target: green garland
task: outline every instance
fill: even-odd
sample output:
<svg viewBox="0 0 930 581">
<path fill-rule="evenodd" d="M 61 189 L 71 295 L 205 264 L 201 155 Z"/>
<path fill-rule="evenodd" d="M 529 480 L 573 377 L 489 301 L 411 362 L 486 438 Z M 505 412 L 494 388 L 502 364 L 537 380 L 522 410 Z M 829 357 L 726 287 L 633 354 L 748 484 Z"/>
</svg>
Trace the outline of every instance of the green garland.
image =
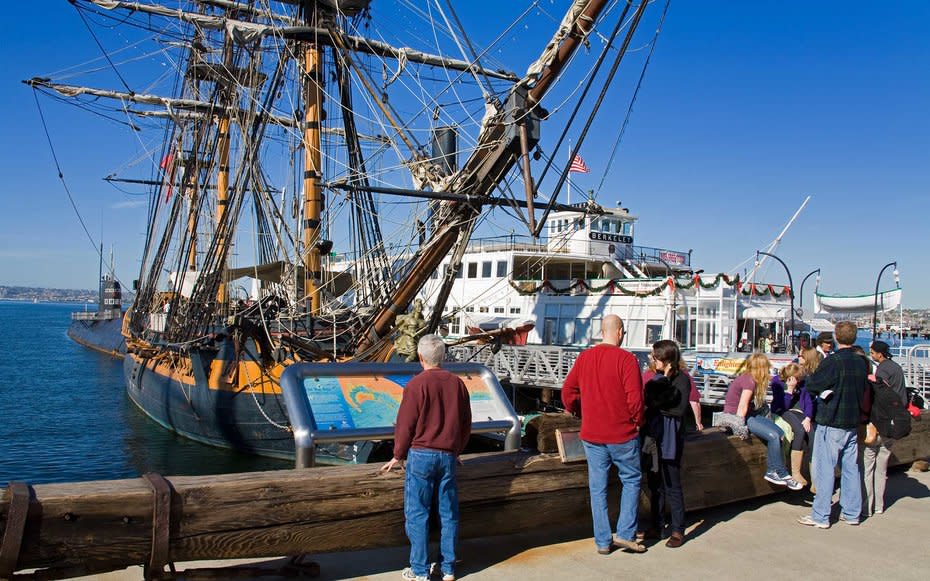
<svg viewBox="0 0 930 581">
<path fill-rule="evenodd" d="M 521 283 L 513 280 L 509 281 L 512 287 L 521 295 L 531 295 L 545 291 L 557 295 L 567 295 L 577 292 L 620 294 L 626 296 L 633 296 L 642 298 L 659 295 L 667 288 L 686 290 L 692 289 L 696 286 L 706 290 L 716 289 L 721 283 L 736 288 L 743 296 L 763 296 L 770 295 L 774 298 L 781 298 L 787 293 L 793 297 L 793 290 L 788 286 L 783 286 L 779 292 L 771 285 L 763 285 L 752 283 L 746 285 L 742 284 L 738 275 L 732 277 L 723 273 L 718 273 L 711 282 L 705 282 L 699 274 L 685 281 L 669 277 L 650 290 L 634 290 L 624 287 L 621 283 L 621 279 L 610 279 L 604 285 L 594 286 L 584 279 L 573 279 L 567 287 L 556 287 L 547 279 L 536 285 L 527 282 Z"/>
</svg>

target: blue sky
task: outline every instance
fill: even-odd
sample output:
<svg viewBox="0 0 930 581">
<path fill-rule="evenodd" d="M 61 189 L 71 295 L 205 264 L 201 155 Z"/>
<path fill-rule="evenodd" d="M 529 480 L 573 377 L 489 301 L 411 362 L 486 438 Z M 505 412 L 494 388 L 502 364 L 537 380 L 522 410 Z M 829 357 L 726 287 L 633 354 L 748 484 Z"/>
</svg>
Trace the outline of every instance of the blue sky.
<svg viewBox="0 0 930 581">
<path fill-rule="evenodd" d="M 824 292 L 856 294 L 870 292 L 883 264 L 897 259 L 907 307 L 930 307 L 927 224 L 930 210 L 930 37 L 926 33 L 930 3 L 914 0 L 879 5 L 867 2 L 673 1 L 630 124 L 600 200 L 606 204 L 619 200 L 640 218 L 637 244 L 694 251 L 694 263 L 707 272 L 731 270 L 772 239 L 808 194 L 813 198 L 777 251 L 791 269 L 796 283 L 813 268 L 822 268 Z M 0 104 L 6 112 L 0 150 L 0 166 L 6 179 L 0 195 L 0 284 L 94 288 L 98 263 L 59 183 L 30 89 L 19 82 L 100 56 L 99 50 L 72 7 L 64 0 L 48 0 L 11 5 L 6 19 Z M 134 279 L 144 226 L 142 198 L 125 195 L 100 179 L 125 161 L 134 143 L 124 130 L 46 99 L 42 105 L 67 182 L 92 234 L 116 246 L 118 272 L 123 279 Z M 629 95 L 609 104 L 599 126 L 580 151 L 592 173 L 573 177 L 582 188 L 597 187 Z M 461 19 L 478 44 L 492 40 L 505 24 L 485 25 L 497 2 L 456 2 Z M 552 32 L 534 26 L 501 59 L 520 72 Z M 543 8 L 558 14 L 567 3 L 542 0 Z M 784 274 L 773 266 L 763 278 L 784 283 Z M 638 66 L 625 70 L 625 83 L 638 74 Z M 882 287 L 892 286 L 890 274 Z"/>
</svg>

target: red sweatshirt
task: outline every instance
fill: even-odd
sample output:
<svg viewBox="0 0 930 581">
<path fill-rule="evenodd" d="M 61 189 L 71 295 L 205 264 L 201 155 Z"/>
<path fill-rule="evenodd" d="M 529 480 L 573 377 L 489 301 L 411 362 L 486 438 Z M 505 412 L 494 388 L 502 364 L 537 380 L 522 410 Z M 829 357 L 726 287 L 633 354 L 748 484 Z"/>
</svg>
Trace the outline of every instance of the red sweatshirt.
<svg viewBox="0 0 930 581">
<path fill-rule="evenodd" d="M 410 448 L 425 448 L 447 451 L 457 456 L 462 453 L 469 439 L 472 421 L 469 395 L 464 383 L 458 376 L 440 368 L 426 369 L 410 380 L 405 387 L 395 425 L 394 459 L 405 459 Z"/>
<path fill-rule="evenodd" d="M 635 356 L 620 347 L 602 343 L 581 353 L 565 380 L 562 389 L 562 400 L 566 410 L 577 415 L 581 411 L 582 425 L 580 435 L 583 440 L 594 443 L 607 444 L 624 443 L 636 437 L 642 420 L 643 388 L 641 373 Z"/>
</svg>

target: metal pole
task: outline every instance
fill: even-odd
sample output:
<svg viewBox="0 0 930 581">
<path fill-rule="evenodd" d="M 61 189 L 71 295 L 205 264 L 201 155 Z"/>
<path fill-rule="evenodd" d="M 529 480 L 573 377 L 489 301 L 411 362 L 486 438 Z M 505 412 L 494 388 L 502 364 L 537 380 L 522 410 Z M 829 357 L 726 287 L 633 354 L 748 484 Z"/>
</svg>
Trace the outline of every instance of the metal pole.
<svg viewBox="0 0 930 581">
<path fill-rule="evenodd" d="M 874 299 L 872 323 L 872 341 L 876 340 L 877 317 L 878 307 L 878 300 L 879 286 L 882 275 L 888 268 L 893 266 L 896 271 L 897 269 L 897 265 L 896 261 L 892 261 L 884 266 L 880 271 L 876 282 Z"/>
<path fill-rule="evenodd" d="M 785 262 L 775 255 L 767 252 L 757 250 L 757 263 L 758 261 L 758 256 L 761 255 L 769 256 L 779 262 L 784 268 L 788 276 L 789 287 L 791 331 L 790 336 L 791 337 L 790 344 L 791 353 L 795 353 L 794 335 L 795 323 L 794 298 L 793 283 L 791 274 Z"/>
<path fill-rule="evenodd" d="M 671 340 L 675 340 L 676 334 L 676 320 L 677 298 L 677 286 L 673 286 L 672 291 L 672 307 L 670 319 L 670 325 L 671 327 L 669 337 Z M 656 258 L 666 267 L 668 280 L 673 283 L 673 272 L 669 263 L 660 257 L 657 252 Z"/>
<path fill-rule="evenodd" d="M 804 319 L 803 306 L 803 298 L 804 294 L 803 292 L 804 286 L 806 282 L 812 275 L 817 274 L 818 276 L 818 281 L 822 269 L 818 268 L 807 274 L 805 277 L 804 277 L 800 286 L 799 299 L 799 306 L 798 308 L 800 312 L 802 323 Z"/>
</svg>

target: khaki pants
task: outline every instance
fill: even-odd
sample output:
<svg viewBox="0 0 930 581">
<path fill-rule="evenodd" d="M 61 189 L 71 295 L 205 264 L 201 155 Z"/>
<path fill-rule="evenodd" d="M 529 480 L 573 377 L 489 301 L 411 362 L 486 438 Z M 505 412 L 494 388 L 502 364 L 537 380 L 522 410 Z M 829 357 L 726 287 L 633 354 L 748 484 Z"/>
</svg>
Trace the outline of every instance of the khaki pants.
<svg viewBox="0 0 930 581">
<path fill-rule="evenodd" d="M 863 448 L 863 474 L 865 495 L 864 496 L 865 505 L 863 511 L 863 515 L 870 516 L 876 512 L 884 512 L 884 497 L 886 477 L 888 463 L 895 440 L 878 435 L 874 444 Z"/>
</svg>

